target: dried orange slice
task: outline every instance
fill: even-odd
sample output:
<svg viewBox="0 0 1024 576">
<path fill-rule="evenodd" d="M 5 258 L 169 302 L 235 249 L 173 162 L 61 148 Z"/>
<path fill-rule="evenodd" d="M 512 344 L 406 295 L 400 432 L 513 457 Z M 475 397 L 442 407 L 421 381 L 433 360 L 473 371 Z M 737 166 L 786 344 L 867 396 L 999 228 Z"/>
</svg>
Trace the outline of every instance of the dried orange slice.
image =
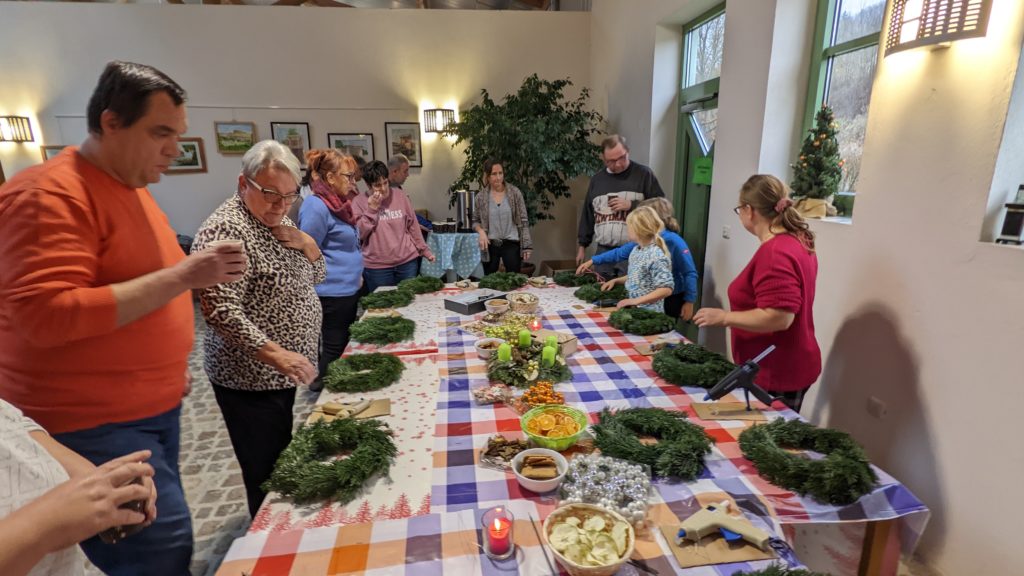
<svg viewBox="0 0 1024 576">
<path fill-rule="evenodd" d="M 555 427 L 556 423 L 555 417 L 548 413 L 544 413 L 536 417 L 533 421 L 535 421 L 538 423 L 540 430 L 544 431 L 548 431 Z"/>
<path fill-rule="evenodd" d="M 539 423 L 537 417 L 527 422 L 526 428 L 528 432 L 536 435 L 540 435 L 542 434 Z"/>
</svg>

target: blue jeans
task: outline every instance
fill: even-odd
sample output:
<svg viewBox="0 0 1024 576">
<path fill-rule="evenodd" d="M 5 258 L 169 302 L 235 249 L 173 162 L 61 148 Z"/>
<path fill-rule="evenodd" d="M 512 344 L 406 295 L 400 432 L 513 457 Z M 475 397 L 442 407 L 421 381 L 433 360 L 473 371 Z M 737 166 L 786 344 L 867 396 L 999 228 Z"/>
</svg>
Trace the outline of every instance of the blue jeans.
<svg viewBox="0 0 1024 576">
<path fill-rule="evenodd" d="M 180 406 L 160 415 L 135 421 L 107 424 L 89 429 L 53 435 L 55 439 L 97 465 L 138 450 L 149 449 L 152 453 L 149 462 L 155 470 L 154 482 L 157 489 L 157 519 L 151 526 L 115 544 L 106 544 L 96 536 L 80 543 L 87 557 L 101 570 L 108 575 L 180 576 L 188 574 L 193 550 L 192 528 L 190 514 L 184 495 L 179 474 Z"/>
<path fill-rule="evenodd" d="M 364 279 L 367 290 L 371 293 L 381 286 L 395 286 L 399 281 L 417 276 L 419 269 L 420 258 L 416 257 L 405 263 L 393 267 L 380 269 L 364 268 Z"/>
</svg>

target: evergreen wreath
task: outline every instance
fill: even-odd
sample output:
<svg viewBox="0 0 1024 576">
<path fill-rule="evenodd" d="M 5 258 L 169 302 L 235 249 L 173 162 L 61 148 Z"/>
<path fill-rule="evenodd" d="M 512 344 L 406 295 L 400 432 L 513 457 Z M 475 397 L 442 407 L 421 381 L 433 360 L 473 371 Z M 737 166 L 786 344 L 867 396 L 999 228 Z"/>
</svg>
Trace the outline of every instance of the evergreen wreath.
<svg viewBox="0 0 1024 576">
<path fill-rule="evenodd" d="M 655 408 L 631 408 L 612 412 L 606 408 L 599 414 L 599 423 L 592 426 L 596 446 L 602 454 L 649 466 L 657 476 L 677 478 L 687 481 L 695 479 L 704 467 L 704 456 L 711 452 L 712 439 L 707 435 L 702 427 L 686 421 L 686 413 Z M 646 445 L 640 442 L 640 435 L 658 438 L 657 444 Z"/>
<path fill-rule="evenodd" d="M 804 421 L 778 419 L 768 424 L 752 426 L 739 435 L 739 444 L 744 456 L 754 463 L 760 475 L 775 485 L 832 505 L 849 505 L 871 491 L 877 482 L 877 477 L 861 447 L 846 433 L 834 429 L 818 428 Z M 824 458 L 814 460 L 788 452 L 784 448 L 811 450 L 823 454 Z"/>
<path fill-rule="evenodd" d="M 399 289 L 373 292 L 364 296 L 360 299 L 359 304 L 365 309 L 396 308 L 406 306 L 413 302 L 415 297 L 414 293 L 406 289 L 399 288 Z"/>
<path fill-rule="evenodd" d="M 736 573 L 734 576 L 830 576 L 826 573 L 815 572 L 804 569 L 793 569 L 778 563 L 773 563 L 766 568 L 749 572 L 745 571 Z"/>
<path fill-rule="evenodd" d="M 415 294 L 422 294 L 436 292 L 444 288 L 444 282 L 439 278 L 421 275 L 413 278 L 410 278 L 400 281 L 397 286 L 399 290 L 407 290 Z"/>
<path fill-rule="evenodd" d="M 579 275 L 571 271 L 562 271 L 554 274 L 553 279 L 557 285 L 565 287 L 578 287 L 593 284 L 598 282 L 596 275 L 592 273 Z"/>
<path fill-rule="evenodd" d="M 365 354 L 356 354 L 335 360 L 329 364 L 323 380 L 325 387 L 332 392 L 363 392 L 381 389 L 398 381 L 405 367 L 401 360 L 394 355 L 381 353 L 369 353 Z"/>
<path fill-rule="evenodd" d="M 535 342 L 526 348 L 512 347 L 512 358 L 508 361 L 499 361 L 497 352 L 492 355 L 487 364 L 487 373 L 489 380 L 516 387 L 528 387 L 540 380 L 556 383 L 572 379 L 572 374 L 561 353 L 557 353 L 554 364 L 550 367 L 541 366 L 543 345 Z"/>
<path fill-rule="evenodd" d="M 586 302 L 593 302 L 601 300 L 613 300 L 617 302 L 624 299 L 628 298 L 628 292 L 624 286 L 617 284 L 609 291 L 602 291 L 600 284 L 595 283 L 581 286 L 574 293 L 575 297 Z"/>
<path fill-rule="evenodd" d="M 519 288 L 523 286 L 527 283 L 528 279 L 525 275 L 519 273 L 503 272 L 496 272 L 487 275 L 479 281 L 479 288 L 491 289 L 503 292 L 511 291 Z"/>
<path fill-rule="evenodd" d="M 396 446 L 383 422 L 376 420 L 357 420 L 346 418 L 328 422 L 323 420 L 302 426 L 294 433 L 291 442 L 279 456 L 272 474 L 260 487 L 266 491 L 275 491 L 290 497 L 297 503 L 301 503 L 332 498 L 342 505 L 354 499 L 373 476 L 388 474 L 393 459 L 398 453 Z M 351 450 L 347 458 L 324 461 L 329 458 Z"/>
<path fill-rule="evenodd" d="M 674 329 L 675 323 L 674 319 L 660 312 L 634 307 L 619 309 L 612 313 L 609 318 L 609 323 L 614 327 L 624 332 L 639 335 L 650 335 L 668 332 Z"/>
<path fill-rule="evenodd" d="M 654 355 L 652 365 L 655 372 L 666 381 L 677 386 L 689 386 L 710 389 L 736 367 L 724 357 L 695 344 L 681 344 L 675 347 L 663 349 Z"/>
<path fill-rule="evenodd" d="M 415 323 L 411 320 L 401 317 L 370 317 L 351 325 L 350 330 L 351 339 L 361 343 L 384 345 L 398 342 L 409 339 L 413 336 L 415 329 Z"/>
</svg>

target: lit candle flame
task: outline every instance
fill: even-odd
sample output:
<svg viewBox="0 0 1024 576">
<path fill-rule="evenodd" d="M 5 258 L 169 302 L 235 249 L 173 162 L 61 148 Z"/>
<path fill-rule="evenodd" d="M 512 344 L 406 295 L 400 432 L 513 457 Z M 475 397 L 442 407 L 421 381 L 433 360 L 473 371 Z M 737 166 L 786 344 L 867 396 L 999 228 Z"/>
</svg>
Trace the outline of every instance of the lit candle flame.
<svg viewBox="0 0 1024 576">
<path fill-rule="evenodd" d="M 499 530 L 501 529 L 501 526 L 498 519 L 496 517 L 494 520 L 494 530 L 498 531 Z"/>
</svg>

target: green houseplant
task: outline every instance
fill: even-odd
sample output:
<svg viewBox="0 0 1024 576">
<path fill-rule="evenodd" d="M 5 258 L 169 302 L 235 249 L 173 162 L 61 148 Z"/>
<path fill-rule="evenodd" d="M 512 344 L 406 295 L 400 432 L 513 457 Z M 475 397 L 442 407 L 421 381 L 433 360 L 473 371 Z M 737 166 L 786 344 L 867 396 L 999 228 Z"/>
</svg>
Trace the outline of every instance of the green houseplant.
<svg viewBox="0 0 1024 576">
<path fill-rule="evenodd" d="M 816 114 L 814 126 L 809 131 L 803 142 L 798 160 L 791 165 L 794 174 L 791 186 L 794 196 L 798 200 L 796 207 L 806 218 L 821 218 L 827 215 L 835 215 L 835 211 L 830 202 L 838 190 L 842 176 L 843 161 L 840 156 L 837 137 L 838 127 L 831 108 L 825 104 Z"/>
<path fill-rule="evenodd" d="M 569 79 L 545 80 L 534 74 L 525 79 L 522 85 L 515 93 L 506 95 L 500 103 L 494 101 L 486 89 L 481 90 L 481 102 L 462 112 L 459 121 L 449 126 L 445 133 L 456 137 L 453 147 L 464 143 L 465 164 L 459 177 L 451 186 L 453 205 L 455 192 L 480 183 L 483 163 L 491 156 L 502 160 L 506 180 L 522 191 L 531 223 L 553 218 L 549 211 L 557 199 L 570 196 L 568 181 L 579 176 L 590 174 L 600 167 L 600 146 L 592 141 L 604 122 L 602 116 L 588 107 L 589 91 L 584 87 L 577 98 L 570 100 L 565 95 L 565 90 L 573 84 Z"/>
</svg>

